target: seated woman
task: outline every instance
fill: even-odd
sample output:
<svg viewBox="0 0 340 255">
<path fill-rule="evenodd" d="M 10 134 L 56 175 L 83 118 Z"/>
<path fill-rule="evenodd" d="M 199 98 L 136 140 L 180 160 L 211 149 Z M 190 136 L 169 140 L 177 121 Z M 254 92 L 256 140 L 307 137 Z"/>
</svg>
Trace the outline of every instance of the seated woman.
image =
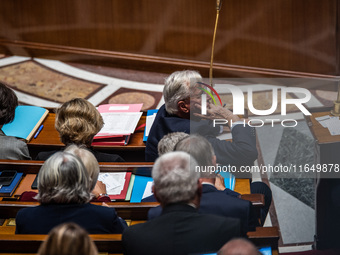
<svg viewBox="0 0 340 255">
<path fill-rule="evenodd" d="M 28 148 L 26 143 L 14 137 L 6 136 L 1 129 L 3 125 L 9 123 L 13 121 L 15 116 L 15 110 L 18 105 L 18 101 L 17 97 L 13 91 L 2 83 L 0 81 L 0 145 L 1 143 L 0 150 L 0 159 L 25 160 L 30 160 L 31 158 L 29 154 Z"/>
<path fill-rule="evenodd" d="M 90 190 L 92 193 L 92 198 L 91 202 L 109 202 L 111 201 L 107 194 L 106 189 L 106 185 L 100 181 L 98 181 L 99 171 L 99 166 L 98 162 L 92 153 L 84 146 L 78 146 L 73 144 L 69 146 L 63 151 L 70 153 L 79 157 L 88 172 L 90 184 Z M 37 201 L 34 197 L 38 194 L 33 191 L 27 191 L 23 192 L 18 201 Z"/>
<path fill-rule="evenodd" d="M 114 208 L 90 204 L 91 196 L 91 185 L 88 173 L 83 163 L 75 156 L 67 152 L 57 152 L 48 159 L 41 168 L 38 177 L 38 191 L 37 200 L 42 204 L 38 206 L 21 209 L 16 216 L 16 234 L 46 234 L 54 227 L 62 223 L 69 222 L 73 222 L 81 226 L 91 234 L 122 233 L 127 226 L 124 220 L 118 217 Z"/>
<path fill-rule="evenodd" d="M 65 223 L 56 227 L 51 230 L 48 237 L 41 245 L 38 251 L 38 255 L 67 255 L 72 254 L 93 255 L 97 255 L 98 253 L 97 249 L 94 243 L 91 239 L 88 234 L 83 228 L 78 225 L 74 223 Z"/>
<path fill-rule="evenodd" d="M 124 160 L 118 155 L 99 152 L 93 149 L 91 146 L 94 136 L 101 130 L 104 124 L 102 117 L 96 108 L 91 103 L 84 99 L 80 98 L 75 98 L 65 103 L 56 111 L 55 127 L 60 136 L 61 142 L 67 145 L 73 144 L 80 145 L 85 145 L 95 156 L 98 162 L 123 162 Z M 40 152 L 37 156 L 36 160 L 45 160 L 57 151 L 49 151 L 47 152 Z"/>
</svg>

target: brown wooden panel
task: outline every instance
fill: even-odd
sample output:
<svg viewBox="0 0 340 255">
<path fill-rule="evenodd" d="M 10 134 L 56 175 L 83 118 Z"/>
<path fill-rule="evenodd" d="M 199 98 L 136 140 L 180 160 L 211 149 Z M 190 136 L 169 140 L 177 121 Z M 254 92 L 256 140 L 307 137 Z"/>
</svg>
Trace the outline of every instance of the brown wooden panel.
<svg viewBox="0 0 340 255">
<path fill-rule="evenodd" d="M 203 72 L 206 76 L 210 57 L 212 35 L 215 19 L 215 1 L 179 0 L 156 0 L 134 1 L 103 0 L 99 1 L 83 0 L 60 0 L 42 1 L 38 4 L 33 0 L 5 0 L 0 3 L 0 52 L 8 54 L 61 59 L 71 61 L 91 61 L 90 55 L 94 55 L 98 59 L 103 54 L 115 52 L 127 53 L 181 60 L 198 61 L 204 64 Z M 338 64 L 339 47 L 337 42 L 339 37 L 337 30 L 338 0 L 276 0 L 231 0 L 223 2 L 217 34 L 215 52 L 215 63 L 222 65 L 233 65 L 332 75 L 339 75 Z M 145 66 L 137 60 L 129 59 L 127 55 L 123 55 L 123 65 L 128 66 L 132 63 L 142 69 L 159 69 L 157 65 Z M 17 41 L 27 42 L 26 46 L 16 44 Z M 64 47 L 72 47 L 80 51 L 68 50 Z M 226 72 L 216 72 L 216 75 L 226 75 Z M 172 68 L 183 68 L 183 65 L 176 65 Z"/>
</svg>

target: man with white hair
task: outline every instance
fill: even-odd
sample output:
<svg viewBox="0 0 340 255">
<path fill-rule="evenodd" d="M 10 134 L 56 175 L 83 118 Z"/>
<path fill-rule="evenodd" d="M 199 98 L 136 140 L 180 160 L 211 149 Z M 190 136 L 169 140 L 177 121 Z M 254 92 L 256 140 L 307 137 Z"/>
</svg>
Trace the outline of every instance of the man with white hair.
<svg viewBox="0 0 340 255">
<path fill-rule="evenodd" d="M 210 215 L 199 214 L 197 210 L 199 206 L 202 190 L 202 186 L 199 180 L 200 174 L 195 171 L 196 161 L 190 157 L 190 155 L 184 152 L 171 152 L 163 155 L 156 160 L 152 172 L 152 176 L 154 180 L 153 192 L 163 208 L 162 216 L 142 224 L 133 225 L 125 230 L 122 238 L 125 254 L 131 255 L 136 254 L 147 254 L 149 255 L 156 254 L 168 255 L 216 252 L 229 240 L 240 235 L 240 221 L 236 219 Z"/>
<path fill-rule="evenodd" d="M 179 71 L 173 73 L 166 79 L 163 93 L 165 104 L 159 110 L 149 134 L 146 146 L 145 157 L 146 161 L 154 161 L 158 156 L 157 149 L 157 145 L 164 135 L 174 132 L 184 132 L 190 134 L 197 133 L 207 138 L 212 145 L 216 154 L 217 159 L 217 163 L 224 165 L 252 165 L 257 158 L 256 138 L 254 129 L 246 125 L 240 124 L 241 119 L 226 108 L 209 104 L 205 118 L 212 119 L 224 119 L 228 120 L 228 125 L 235 123 L 231 127 L 233 142 L 226 141 L 215 138 L 220 132 L 220 127 L 213 127 L 211 120 L 198 120 L 197 116 L 203 117 L 200 115 L 201 99 L 201 90 L 197 88 L 202 80 L 201 75 L 195 71 Z"/>
<path fill-rule="evenodd" d="M 249 231 L 255 231 L 255 227 L 259 225 L 257 221 L 256 212 L 250 202 L 239 198 L 240 194 L 225 188 L 224 183 L 221 184 L 219 179 L 215 171 L 210 171 L 216 169 L 216 158 L 212 146 L 204 137 L 197 135 L 191 135 L 178 142 L 175 147 L 175 151 L 183 151 L 188 153 L 197 161 L 198 165 L 195 170 L 200 173 L 200 178 L 202 185 L 202 195 L 199 209 L 199 213 L 206 214 L 212 214 L 221 216 L 237 218 L 240 219 L 242 233 L 245 234 Z M 158 217 L 161 213 L 163 209 L 159 206 L 150 209 L 148 213 L 148 220 Z M 155 201 L 153 195 L 143 200 L 148 202 Z"/>
</svg>

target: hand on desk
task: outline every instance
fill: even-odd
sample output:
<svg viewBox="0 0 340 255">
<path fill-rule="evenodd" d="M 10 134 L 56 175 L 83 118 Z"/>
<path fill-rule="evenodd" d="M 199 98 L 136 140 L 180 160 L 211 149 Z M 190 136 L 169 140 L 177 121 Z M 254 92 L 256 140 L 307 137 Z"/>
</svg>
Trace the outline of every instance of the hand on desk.
<svg viewBox="0 0 340 255">
<path fill-rule="evenodd" d="M 97 199 L 100 195 L 101 194 L 105 194 L 107 193 L 106 189 L 106 185 L 102 182 L 101 181 L 97 181 L 96 185 L 95 186 L 95 187 L 92 192 L 95 196 Z"/>
</svg>

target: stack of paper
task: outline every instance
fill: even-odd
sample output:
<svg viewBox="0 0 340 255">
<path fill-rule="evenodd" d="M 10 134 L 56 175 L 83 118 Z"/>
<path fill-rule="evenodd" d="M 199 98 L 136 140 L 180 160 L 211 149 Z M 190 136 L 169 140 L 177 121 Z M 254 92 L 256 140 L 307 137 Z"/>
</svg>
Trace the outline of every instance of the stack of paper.
<svg viewBox="0 0 340 255">
<path fill-rule="evenodd" d="M 331 135 L 340 135 L 340 122 L 339 117 L 332 116 L 326 115 L 327 116 L 323 116 L 315 118 L 324 128 L 328 128 L 329 131 Z"/>
<path fill-rule="evenodd" d="M 94 138 L 92 145 L 96 146 L 100 145 L 107 146 L 123 145 L 127 145 L 131 134 L 134 132 L 142 114 L 141 109 L 143 104 L 107 104 L 105 105 L 99 105 L 98 110 L 102 115 L 104 122 L 104 126 L 100 131 Z"/>
<path fill-rule="evenodd" d="M 111 200 L 125 200 L 127 193 L 131 176 L 131 172 L 119 172 L 115 173 L 100 173 L 98 179 L 98 180 L 103 182 L 106 186 L 106 190 Z"/>
</svg>

